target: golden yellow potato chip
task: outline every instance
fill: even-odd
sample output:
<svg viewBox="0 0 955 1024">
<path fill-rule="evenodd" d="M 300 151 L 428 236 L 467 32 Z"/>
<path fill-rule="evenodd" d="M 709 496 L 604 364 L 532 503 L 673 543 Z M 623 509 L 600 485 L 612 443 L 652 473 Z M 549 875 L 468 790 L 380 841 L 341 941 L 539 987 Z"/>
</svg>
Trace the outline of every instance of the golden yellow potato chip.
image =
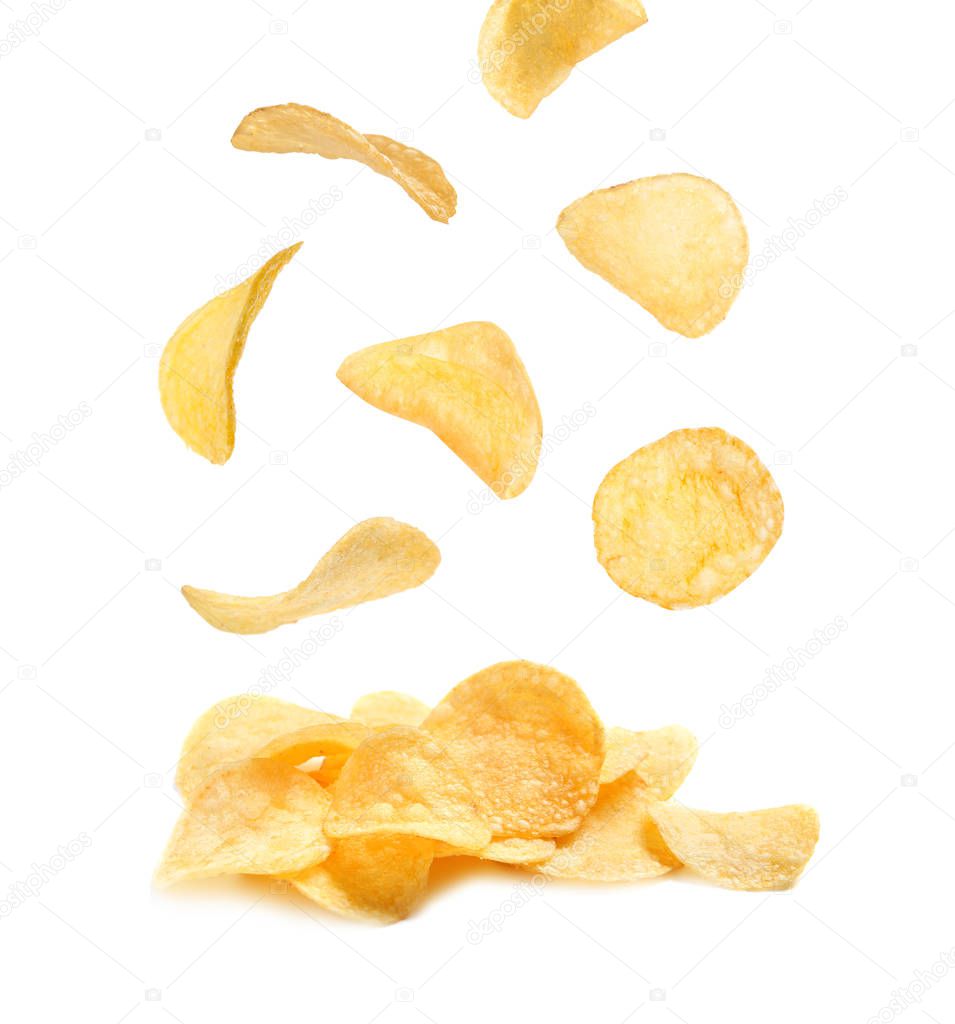
<svg viewBox="0 0 955 1024">
<path fill-rule="evenodd" d="M 558 840 L 555 854 L 534 869 L 550 877 L 582 879 L 596 881 L 626 881 L 659 876 L 679 865 L 679 861 L 670 853 L 650 815 L 650 810 L 656 801 L 635 772 L 628 772 L 615 781 L 602 786 L 597 800 L 577 831 Z"/>
<path fill-rule="evenodd" d="M 365 695 L 356 702 L 351 713 L 351 719 L 373 728 L 395 725 L 420 726 L 431 710 L 429 706 L 416 698 L 406 694 L 394 691 L 381 691 Z"/>
<path fill-rule="evenodd" d="M 600 779 L 602 785 L 615 781 L 632 770 L 653 797 L 663 800 L 673 795 L 685 779 L 694 764 L 698 750 L 697 738 L 683 726 L 673 725 L 655 730 L 636 732 L 617 727 L 606 730 L 606 752 Z"/>
<path fill-rule="evenodd" d="M 306 617 L 329 612 L 385 597 L 418 586 L 432 576 L 440 561 L 439 549 L 420 530 L 389 518 L 376 518 L 363 521 L 348 531 L 318 563 L 307 578 L 292 590 L 269 597 L 241 597 L 185 586 L 182 593 L 191 606 L 210 624 L 223 631 L 245 634 L 262 633 Z"/>
<path fill-rule="evenodd" d="M 161 402 L 169 423 L 189 447 L 215 464 L 225 464 L 234 449 L 236 415 L 233 394 L 233 378 L 251 326 L 264 304 L 279 273 L 303 244 L 297 243 L 275 255 L 247 280 L 213 299 L 183 322 L 166 345 L 160 361 L 159 382 Z"/>
<path fill-rule="evenodd" d="M 423 726 L 467 775 L 496 836 L 545 838 L 563 835 L 576 829 L 596 799 L 604 751 L 603 726 L 586 697 L 572 679 L 549 667 L 521 660 L 494 665 L 461 682 L 433 709 Z"/>
<path fill-rule="evenodd" d="M 479 40 L 479 62 L 484 83 L 493 97 L 512 114 L 524 118 L 529 117 L 541 101 L 565 81 L 575 65 L 646 22 L 647 16 L 639 0 L 548 0 L 495 0 L 482 27 Z"/>
<path fill-rule="evenodd" d="M 491 833 L 466 778 L 454 762 L 435 740 L 425 732 L 406 726 L 396 726 L 369 736 L 354 752 L 342 768 L 334 787 L 332 806 L 325 825 L 327 836 L 336 840 L 369 835 L 412 835 L 471 850 L 481 849 L 491 841 Z"/>
<path fill-rule="evenodd" d="M 650 812 L 667 846 L 681 862 L 702 876 L 726 888 L 758 891 L 788 889 L 792 886 L 812 855 L 819 836 L 819 816 L 813 809 L 800 804 L 741 813 L 716 813 L 696 810 L 672 803 L 651 805 Z"/>
<path fill-rule="evenodd" d="M 300 104 L 286 104 L 257 109 L 244 118 L 233 135 L 232 145 L 241 150 L 270 153 L 312 153 L 331 159 L 344 158 L 359 161 L 378 173 L 395 181 L 433 219 L 446 223 L 455 214 L 457 195 L 439 164 L 422 152 L 386 137 L 377 135 L 362 135 L 343 122 L 328 114 Z"/>
<path fill-rule="evenodd" d="M 645 178 L 591 193 L 568 206 L 559 217 L 557 229 L 571 253 L 587 268 L 639 303 L 665 327 L 692 339 L 706 334 L 725 318 L 743 283 L 743 273 L 749 258 L 748 236 L 741 214 L 729 194 L 709 180 L 688 174 L 674 174 Z"/>
<path fill-rule="evenodd" d="M 430 429 L 501 498 L 514 498 L 528 486 L 536 470 L 543 433 L 538 403 L 525 368 L 507 334 L 493 323 L 471 322 L 418 336 L 371 346 L 348 357 L 337 371 L 339 380 L 373 406 Z"/>
<path fill-rule="evenodd" d="M 158 885 L 168 885 L 185 880 L 228 874 L 281 874 L 299 871 L 325 859 L 331 850 L 323 832 L 323 823 L 331 802 L 328 793 L 305 773 L 267 759 L 252 759 L 219 769 L 192 794 L 174 830 L 155 878 Z"/>
<path fill-rule="evenodd" d="M 343 721 L 335 716 L 263 695 L 241 694 L 218 702 L 200 716 L 191 729 L 183 745 L 176 773 L 176 786 L 186 797 L 216 769 L 254 756 L 264 745 L 281 736 L 309 726 Z"/>
<path fill-rule="evenodd" d="M 345 916 L 374 919 L 384 923 L 391 923 L 406 918 L 424 894 L 433 857 L 434 842 L 409 835 L 372 835 L 339 840 L 334 843 L 331 854 L 324 862 L 287 878 L 297 890 L 323 908 Z"/>
<path fill-rule="evenodd" d="M 778 540 L 783 526 L 783 502 L 772 476 L 749 446 L 719 428 L 681 429 L 637 450 L 613 468 L 602 481 L 594 501 L 595 543 L 599 560 L 619 588 L 669 609 L 703 606 L 730 592 L 754 572 Z"/>
<path fill-rule="evenodd" d="M 556 842 L 550 839 L 527 839 L 516 837 L 507 837 L 492 840 L 486 847 L 476 851 L 464 850 L 441 843 L 436 844 L 435 857 L 462 856 L 470 856 L 485 860 L 512 865 L 532 865 L 547 860 L 556 851 Z"/>
<path fill-rule="evenodd" d="M 350 753 L 330 755 L 324 757 L 321 766 L 313 770 L 309 770 L 308 774 L 323 786 L 330 787 L 337 779 L 343 766 L 350 756 Z"/>
<path fill-rule="evenodd" d="M 272 740 L 256 752 L 256 757 L 272 759 L 290 765 L 300 765 L 314 758 L 351 754 L 370 732 L 368 728 L 357 722 L 339 721 L 314 724 L 282 735 Z"/>
</svg>

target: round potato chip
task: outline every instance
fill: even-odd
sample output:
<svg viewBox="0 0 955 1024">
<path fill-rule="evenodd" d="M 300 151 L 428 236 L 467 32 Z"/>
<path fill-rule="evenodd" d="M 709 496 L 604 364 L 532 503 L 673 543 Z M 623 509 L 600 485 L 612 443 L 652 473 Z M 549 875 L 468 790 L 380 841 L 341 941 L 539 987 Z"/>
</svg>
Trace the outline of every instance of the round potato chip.
<svg viewBox="0 0 955 1024">
<path fill-rule="evenodd" d="M 743 284 L 743 274 L 749 258 L 748 236 L 740 211 L 727 192 L 709 180 L 689 174 L 673 174 L 641 179 L 594 192 L 574 202 L 561 213 L 556 227 L 571 253 L 587 268 L 639 303 L 665 327 L 691 338 L 701 337 L 723 321 Z"/>
<path fill-rule="evenodd" d="M 783 502 L 773 478 L 754 452 L 742 441 L 718 428 L 678 430 L 636 451 L 613 468 L 602 481 L 593 504 L 597 557 L 616 584 L 629 593 L 670 609 L 703 606 L 730 592 L 754 572 L 778 540 L 783 526 Z"/>
<path fill-rule="evenodd" d="M 512 865 L 531 865 L 547 860 L 556 850 L 555 840 L 545 839 L 527 839 L 516 837 L 507 837 L 494 840 L 481 850 L 473 851 L 462 850 L 442 843 L 436 844 L 435 857 L 462 856 L 469 856 L 484 860 Z"/>
<path fill-rule="evenodd" d="M 400 725 L 419 727 L 430 712 L 429 706 L 416 698 L 406 694 L 394 691 L 381 691 L 365 695 L 356 702 L 351 713 L 351 719 L 373 728 Z"/>
<path fill-rule="evenodd" d="M 545 838 L 563 835 L 576 829 L 596 798 L 604 752 L 603 726 L 587 699 L 572 679 L 549 667 L 521 660 L 493 665 L 457 685 L 433 710 L 423 725 L 466 773 L 496 836 Z"/>
<path fill-rule="evenodd" d="M 275 738 L 258 750 L 255 757 L 268 758 L 290 765 L 300 765 L 314 758 L 347 755 L 353 752 L 369 733 L 369 729 L 360 723 L 348 721 L 340 721 L 310 725 Z"/>
<path fill-rule="evenodd" d="M 683 726 L 673 725 L 661 729 L 639 732 L 612 726 L 606 733 L 606 752 L 600 778 L 601 786 L 614 781 L 633 770 L 651 795 L 662 800 L 673 795 L 685 779 L 694 764 L 698 750 L 697 738 Z"/>
</svg>

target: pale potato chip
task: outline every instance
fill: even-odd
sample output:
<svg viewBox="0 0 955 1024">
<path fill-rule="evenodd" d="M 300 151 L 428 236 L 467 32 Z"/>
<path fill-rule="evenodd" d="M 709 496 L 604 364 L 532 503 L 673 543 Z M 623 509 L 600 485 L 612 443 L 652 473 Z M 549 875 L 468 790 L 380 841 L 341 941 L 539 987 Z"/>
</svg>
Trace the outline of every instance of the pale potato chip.
<svg viewBox="0 0 955 1024">
<path fill-rule="evenodd" d="M 288 880 L 302 894 L 323 908 L 348 917 L 369 918 L 389 924 L 407 917 L 424 894 L 433 857 L 434 842 L 409 835 L 372 835 L 339 840 L 334 843 L 331 855 L 325 861 L 299 874 L 288 876 Z"/>
<path fill-rule="evenodd" d="M 527 373 L 508 334 L 492 323 L 470 322 L 418 336 L 371 346 L 348 357 L 337 371 L 340 381 L 374 407 L 429 428 L 501 498 L 514 498 L 526 488 L 535 474 L 541 446 L 542 428 L 540 409 Z"/>
<path fill-rule="evenodd" d="M 673 795 L 685 779 L 694 764 L 698 751 L 696 736 L 682 726 L 674 725 L 659 729 L 637 732 L 617 727 L 606 730 L 606 752 L 600 778 L 601 786 L 614 781 L 633 770 L 651 795 L 662 800 Z"/>
<path fill-rule="evenodd" d="M 369 736 L 355 751 L 344 765 L 334 786 L 332 806 L 326 821 L 326 834 L 336 840 L 367 835 L 410 835 L 441 841 L 453 846 L 474 850 L 484 848 L 491 841 L 491 833 L 466 778 L 446 752 L 425 732 L 406 726 L 396 726 Z"/>
<path fill-rule="evenodd" d="M 659 876 L 680 865 L 662 840 L 649 811 L 656 801 L 635 772 L 628 772 L 615 781 L 602 786 L 597 800 L 577 831 L 558 840 L 556 852 L 545 862 L 536 866 L 535 870 L 550 877 L 580 879 L 595 881 L 628 881 Z"/>
<path fill-rule="evenodd" d="M 457 197 L 455 191 L 437 162 L 418 150 L 386 137 L 377 135 L 362 135 L 343 122 L 328 114 L 307 106 L 292 103 L 255 110 L 244 118 L 233 135 L 232 145 L 241 150 L 270 153 L 304 153 L 317 154 L 329 159 L 345 158 L 361 162 L 376 172 L 395 181 L 433 219 L 446 223 L 455 214 Z"/>
<path fill-rule="evenodd" d="M 575 65 L 646 22 L 647 16 L 639 0 L 530 0 L 496 0 L 485 19 L 479 38 L 479 63 L 484 82 L 491 95 L 512 114 L 524 118 L 529 117 L 541 101 L 565 81 Z"/>
<path fill-rule="evenodd" d="M 430 712 L 429 706 L 416 698 L 406 694 L 394 691 L 381 691 L 365 695 L 356 702 L 351 713 L 351 719 L 373 728 L 395 725 L 420 726 Z"/>
<path fill-rule="evenodd" d="M 441 843 L 436 844 L 435 857 L 468 856 L 509 865 L 532 865 L 547 860 L 556 851 L 556 842 L 550 839 L 527 839 L 516 837 L 507 837 L 492 840 L 485 848 L 474 851 L 464 850 Z"/>
<path fill-rule="evenodd" d="M 182 593 L 191 606 L 210 624 L 223 631 L 245 634 L 262 633 L 306 617 L 334 611 L 381 598 L 418 586 L 431 577 L 440 562 L 439 550 L 420 530 L 388 518 L 376 518 L 363 521 L 348 531 L 318 563 L 307 578 L 292 590 L 269 597 L 241 597 L 185 586 Z"/>
<path fill-rule="evenodd" d="M 311 725 L 282 735 L 272 740 L 256 752 L 256 757 L 272 759 L 290 765 L 301 765 L 314 758 L 351 754 L 370 732 L 368 728 L 357 722 L 339 721 Z"/>
<path fill-rule="evenodd" d="M 757 891 L 790 889 L 811 857 L 819 836 L 819 816 L 813 809 L 800 804 L 741 813 L 716 813 L 696 810 L 672 803 L 651 805 L 650 812 L 667 846 L 682 863 L 700 875 L 726 888 Z"/>
<path fill-rule="evenodd" d="M 723 321 L 743 284 L 743 273 L 749 258 L 748 235 L 740 212 L 728 193 L 710 180 L 687 174 L 673 174 L 641 179 L 593 192 L 573 203 L 561 213 L 556 227 L 571 253 L 587 268 L 639 303 L 665 327 L 690 338 L 701 337 Z"/>
<path fill-rule="evenodd" d="M 191 795 L 172 835 L 156 876 L 156 883 L 163 886 L 186 880 L 226 874 L 281 874 L 300 871 L 325 859 L 331 851 L 322 829 L 330 804 L 329 794 L 303 771 L 265 759 L 252 759 L 219 769 Z"/>
<path fill-rule="evenodd" d="M 783 527 L 783 502 L 772 476 L 749 446 L 719 428 L 678 430 L 634 452 L 611 470 L 600 485 L 593 504 L 597 557 L 618 587 L 670 610 L 705 605 L 730 592 L 756 570 L 778 540 Z"/>
<path fill-rule="evenodd" d="M 189 447 L 215 464 L 225 464 L 234 449 L 236 416 L 233 394 L 233 378 L 251 326 L 268 297 L 277 276 L 303 244 L 298 243 L 278 253 L 245 281 L 213 299 L 183 322 L 166 345 L 160 361 L 159 386 L 162 405 L 169 423 Z"/>
<path fill-rule="evenodd" d="M 492 666 L 461 682 L 436 706 L 423 725 L 467 775 L 496 836 L 546 838 L 563 835 L 576 829 L 596 799 L 604 751 L 603 726 L 587 699 L 573 680 L 550 667 L 514 660 Z"/>
</svg>

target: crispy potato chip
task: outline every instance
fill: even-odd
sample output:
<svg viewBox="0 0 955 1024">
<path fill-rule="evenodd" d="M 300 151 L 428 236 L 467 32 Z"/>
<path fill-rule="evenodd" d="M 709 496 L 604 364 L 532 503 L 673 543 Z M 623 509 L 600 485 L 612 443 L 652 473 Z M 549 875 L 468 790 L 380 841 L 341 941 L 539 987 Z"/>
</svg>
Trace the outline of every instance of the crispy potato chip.
<svg viewBox="0 0 955 1024">
<path fill-rule="evenodd" d="M 186 797 L 217 769 L 254 756 L 264 745 L 285 734 L 310 726 L 343 721 L 335 716 L 262 695 L 242 694 L 221 700 L 201 715 L 190 731 L 183 745 L 176 773 L 176 786 Z"/>
<path fill-rule="evenodd" d="M 376 919 L 387 924 L 406 918 L 424 894 L 433 857 L 434 842 L 409 835 L 371 835 L 340 840 L 335 843 L 328 859 L 312 868 L 287 878 L 298 891 L 323 908 L 345 916 Z"/>
<path fill-rule="evenodd" d="M 381 691 L 362 696 L 355 704 L 351 713 L 351 719 L 373 728 L 397 725 L 419 727 L 430 712 L 430 708 L 420 700 L 409 695 L 394 691 Z"/>
<path fill-rule="evenodd" d="M 334 788 L 332 807 L 326 822 L 326 835 L 335 840 L 368 835 L 413 835 L 472 850 L 484 848 L 491 840 L 490 830 L 480 811 L 467 779 L 440 745 L 425 732 L 406 726 L 397 726 L 371 735 L 360 745 L 343 766 Z"/>
<path fill-rule="evenodd" d="M 331 850 L 323 832 L 323 822 L 330 806 L 330 796 L 304 772 L 266 759 L 253 759 L 219 769 L 192 794 L 174 830 L 155 879 L 162 886 L 185 880 L 227 874 L 281 874 L 300 871 L 325 859 Z"/>
<path fill-rule="evenodd" d="M 314 758 L 351 754 L 371 731 L 360 723 L 348 721 L 339 721 L 310 725 L 275 738 L 256 752 L 256 757 L 272 759 L 290 765 L 300 765 Z"/>
<path fill-rule="evenodd" d="M 617 727 L 606 730 L 606 752 L 600 776 L 601 786 L 613 782 L 632 769 L 651 795 L 662 800 L 673 795 L 685 779 L 694 764 L 698 751 L 696 736 L 682 726 L 672 725 L 661 729 L 637 732 Z"/>
<path fill-rule="evenodd" d="M 783 526 L 783 502 L 772 476 L 749 446 L 719 428 L 678 430 L 634 452 L 607 473 L 596 494 L 593 511 L 597 557 L 619 588 L 669 609 L 703 606 L 730 592 L 756 570 L 778 540 Z"/>
<path fill-rule="evenodd" d="M 527 839 L 516 837 L 507 837 L 494 840 L 481 850 L 474 851 L 464 850 L 441 843 L 436 844 L 435 857 L 462 856 L 470 856 L 485 860 L 512 865 L 532 865 L 547 860 L 556 850 L 555 840 L 545 839 Z"/>
<path fill-rule="evenodd" d="M 401 340 L 375 345 L 357 352 L 344 361 L 336 374 L 343 384 L 373 406 L 430 429 L 502 499 L 516 497 L 528 486 L 536 470 L 543 435 L 539 406 L 525 368 L 507 334 L 493 323 L 472 322 Z"/>
<path fill-rule="evenodd" d="M 819 837 L 819 816 L 813 809 L 800 804 L 741 813 L 718 813 L 695 810 L 673 803 L 651 805 L 650 812 L 667 846 L 682 863 L 707 879 L 727 888 L 749 890 L 778 890 L 791 888 L 809 860 Z"/>
<path fill-rule="evenodd" d="M 557 849 L 551 858 L 534 869 L 550 877 L 582 879 L 596 881 L 626 881 L 656 877 L 671 870 L 679 864 L 662 840 L 649 811 L 656 801 L 635 772 L 628 772 L 615 781 L 602 786 L 596 802 L 576 832 L 557 841 Z"/>
<path fill-rule="evenodd" d="M 306 579 L 290 591 L 269 597 L 241 597 L 185 586 L 182 593 L 191 606 L 210 624 L 223 631 L 245 634 L 261 633 L 306 617 L 329 612 L 385 597 L 418 586 L 432 576 L 440 561 L 439 549 L 420 530 L 389 518 L 376 518 L 363 521 L 347 532 L 319 562 Z"/>
<path fill-rule="evenodd" d="M 233 135 L 232 145 L 241 150 L 270 153 L 312 153 L 331 159 L 345 158 L 361 162 L 376 172 L 395 181 L 433 219 L 446 223 L 455 213 L 457 196 L 439 164 L 422 152 L 386 137 L 377 135 L 362 135 L 343 122 L 326 113 L 297 103 L 256 109 L 244 118 Z"/>
<path fill-rule="evenodd" d="M 528 118 L 541 101 L 565 81 L 576 64 L 645 23 L 647 16 L 639 0 L 562 0 L 545 4 L 538 0 L 496 0 L 485 19 L 479 38 L 479 63 L 484 82 L 491 95 L 513 115 Z"/>
<path fill-rule="evenodd" d="M 423 725 L 467 775 L 495 835 L 546 838 L 567 834 L 577 827 L 596 799 L 604 751 L 603 726 L 587 699 L 573 680 L 551 668 L 521 660 L 494 665 L 461 682 L 434 709 Z"/>
<path fill-rule="evenodd" d="M 213 299 L 183 322 L 166 345 L 160 361 L 159 382 L 161 402 L 169 423 L 189 447 L 215 464 L 225 464 L 234 449 L 236 419 L 233 392 L 233 378 L 251 326 L 268 297 L 277 276 L 303 244 L 297 243 L 275 255 L 247 280 Z"/>
<path fill-rule="evenodd" d="M 309 775 L 323 786 L 330 787 L 337 779 L 343 766 L 350 756 L 349 753 L 325 756 L 319 768 L 307 771 Z"/>
<path fill-rule="evenodd" d="M 591 193 L 568 206 L 559 217 L 557 229 L 571 253 L 587 268 L 639 303 L 665 327 L 690 338 L 701 337 L 722 322 L 741 288 L 749 255 L 748 236 L 740 212 L 728 193 L 709 180 L 688 174 L 674 174 L 645 178 Z"/>
</svg>

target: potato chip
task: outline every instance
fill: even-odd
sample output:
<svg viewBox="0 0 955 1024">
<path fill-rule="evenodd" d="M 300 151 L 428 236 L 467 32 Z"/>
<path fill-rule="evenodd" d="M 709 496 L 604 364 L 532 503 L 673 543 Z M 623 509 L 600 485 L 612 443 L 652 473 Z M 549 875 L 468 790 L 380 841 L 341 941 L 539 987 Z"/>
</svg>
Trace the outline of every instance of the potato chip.
<svg viewBox="0 0 955 1024">
<path fill-rule="evenodd" d="M 161 402 L 169 423 L 189 447 L 215 464 L 225 464 L 234 449 L 236 416 L 233 394 L 233 378 L 251 326 L 268 297 L 277 276 L 303 244 L 297 243 L 275 255 L 247 280 L 213 299 L 183 322 L 166 345 L 160 361 L 159 382 Z"/>
<path fill-rule="evenodd" d="M 604 752 L 603 725 L 575 681 L 550 667 L 514 660 L 492 666 L 461 682 L 435 708 L 422 725 L 466 773 L 496 836 L 548 838 L 566 834 L 577 827 L 596 799 Z"/>
<path fill-rule="evenodd" d="M 595 543 L 599 560 L 619 588 L 669 609 L 703 606 L 730 592 L 756 570 L 778 540 L 783 526 L 783 502 L 772 476 L 756 455 L 744 442 L 718 428 L 678 430 L 634 452 L 611 470 L 600 485 L 594 501 Z"/>
<path fill-rule="evenodd" d="M 218 768 L 252 757 L 266 744 L 283 735 L 309 726 L 343 721 L 321 711 L 306 708 L 265 695 L 240 694 L 220 701 L 203 713 L 193 726 L 184 742 L 176 773 L 176 784 L 182 795 L 187 796 Z"/>
<path fill-rule="evenodd" d="M 425 703 L 409 695 L 394 691 L 381 691 L 362 696 L 355 704 L 351 713 L 351 719 L 373 728 L 395 725 L 420 726 L 431 710 Z"/>
<path fill-rule="evenodd" d="M 334 843 L 331 855 L 325 861 L 299 874 L 288 876 L 288 880 L 302 894 L 323 908 L 348 917 L 371 918 L 384 923 L 391 923 L 406 918 L 424 894 L 433 857 L 434 842 L 409 835 L 371 835 L 340 840 Z"/>
<path fill-rule="evenodd" d="M 673 725 L 661 729 L 637 732 L 615 727 L 606 730 L 606 752 L 600 776 L 601 786 L 614 781 L 633 770 L 651 795 L 662 800 L 673 795 L 685 779 L 694 764 L 698 750 L 697 738 L 683 726 Z"/>
<path fill-rule="evenodd" d="M 337 779 L 343 766 L 350 756 L 350 753 L 324 756 L 322 763 L 317 769 L 307 771 L 309 775 L 323 786 L 330 787 Z"/>
<path fill-rule="evenodd" d="M 371 346 L 348 357 L 338 370 L 338 379 L 372 406 L 429 428 L 501 498 L 514 498 L 528 486 L 536 470 L 543 435 L 539 406 L 526 371 L 508 335 L 493 323 L 471 322 L 418 336 Z"/>
<path fill-rule="evenodd" d="M 432 576 L 440 561 L 439 549 L 420 530 L 388 518 L 376 518 L 363 521 L 348 531 L 318 563 L 307 578 L 292 590 L 269 597 L 241 597 L 185 586 L 182 593 L 191 606 L 210 624 L 223 631 L 245 634 L 262 633 L 306 617 L 325 613 L 385 597 L 418 586 Z"/>
<path fill-rule="evenodd" d="M 749 258 L 748 236 L 740 212 L 728 193 L 712 182 L 690 174 L 672 174 L 641 179 L 593 192 L 573 203 L 561 213 L 556 227 L 568 248 L 578 261 L 644 307 L 665 327 L 690 338 L 701 337 L 719 324 L 726 316 L 743 283 L 743 273 Z"/>
<path fill-rule="evenodd" d="M 541 101 L 566 80 L 575 65 L 646 22 L 647 16 L 639 0 L 525 0 L 496 0 L 485 19 L 479 38 L 479 63 L 484 82 L 491 95 L 513 115 L 528 118 Z"/>
<path fill-rule="evenodd" d="M 297 103 L 255 109 L 243 119 L 232 138 L 232 145 L 241 150 L 270 153 L 312 153 L 331 159 L 345 158 L 361 162 L 374 171 L 396 182 L 433 219 L 446 223 L 455 213 L 457 196 L 439 164 L 422 152 L 386 137 L 377 135 L 362 135 L 343 122 L 326 113 Z"/>
<path fill-rule="evenodd" d="M 326 834 L 336 840 L 367 835 L 412 835 L 471 850 L 481 849 L 491 841 L 491 834 L 466 778 L 445 751 L 425 732 L 406 726 L 398 726 L 370 735 L 355 751 L 344 765 L 334 787 L 332 807 L 326 821 Z"/>
<path fill-rule="evenodd" d="M 651 805 L 650 812 L 667 846 L 679 860 L 698 874 L 726 888 L 757 891 L 790 889 L 811 857 L 819 836 L 818 814 L 808 806 L 796 805 L 739 813 L 715 813 L 696 810 L 673 803 Z"/>
<path fill-rule="evenodd" d="M 598 799 L 576 832 L 558 840 L 555 854 L 534 869 L 550 877 L 581 879 L 596 881 L 628 881 L 659 876 L 680 865 L 662 840 L 649 811 L 656 801 L 635 772 L 628 772 L 616 780 L 601 787 Z"/>
<path fill-rule="evenodd" d="M 323 823 L 331 802 L 328 793 L 305 773 L 267 759 L 252 759 L 219 769 L 192 794 L 174 830 L 155 879 L 162 886 L 186 880 L 226 874 L 281 874 L 300 871 L 325 859 L 331 850 L 323 832 Z"/>
<path fill-rule="evenodd" d="M 348 721 L 339 721 L 310 725 L 273 739 L 256 753 L 256 757 L 272 759 L 290 765 L 300 765 L 314 758 L 351 754 L 371 731 L 360 723 Z"/>
<path fill-rule="evenodd" d="M 435 857 L 468 856 L 509 865 L 532 865 L 547 860 L 556 850 L 555 840 L 545 839 L 527 839 L 516 837 L 507 837 L 492 840 L 484 849 L 474 851 L 464 850 L 441 843 L 436 844 Z"/>
</svg>

